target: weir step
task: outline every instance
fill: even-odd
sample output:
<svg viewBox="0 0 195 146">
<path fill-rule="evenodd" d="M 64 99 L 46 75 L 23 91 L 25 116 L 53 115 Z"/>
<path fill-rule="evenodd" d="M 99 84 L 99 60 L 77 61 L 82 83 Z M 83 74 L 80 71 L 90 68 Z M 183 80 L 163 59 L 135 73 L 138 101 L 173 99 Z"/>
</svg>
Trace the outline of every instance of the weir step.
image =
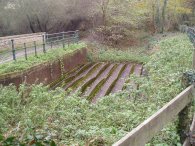
<svg viewBox="0 0 195 146">
<path fill-rule="evenodd" d="M 103 79 L 107 77 L 109 73 L 112 69 L 114 66 L 114 64 L 112 64 L 106 68 L 100 75 L 91 85 L 91 87 L 90 85 L 84 95 L 86 96 L 90 96 L 94 91 L 96 87 Z"/>
<path fill-rule="evenodd" d="M 97 94 L 93 99 L 92 101 L 93 103 L 97 101 L 97 99 L 104 96 L 108 94 L 109 90 L 110 89 L 112 84 L 118 77 L 121 70 L 124 66 L 124 64 L 121 64 L 117 65 L 117 66 L 113 72 L 108 78 L 102 87 Z"/>
<path fill-rule="evenodd" d="M 79 80 L 85 76 L 91 71 L 92 71 L 94 67 L 98 65 L 100 63 L 97 63 L 91 66 L 86 70 L 79 75 L 74 78 L 73 80 L 63 87 L 65 90 L 66 90 L 72 86 L 73 84 L 74 86 L 74 82 L 75 83 Z"/>
<path fill-rule="evenodd" d="M 136 74 L 134 75 L 138 76 L 142 75 L 143 65 L 139 64 L 129 63 L 110 63 L 101 62 L 97 63 L 88 63 L 84 65 L 82 65 L 70 71 L 65 74 L 63 79 L 55 86 L 58 86 L 64 88 L 64 90 L 72 89 L 71 92 L 74 92 L 81 91 L 81 94 L 89 100 L 94 103 L 97 102 L 98 99 L 111 93 L 116 93 L 122 90 L 123 90 L 125 83 L 131 83 L 134 88 L 138 88 L 138 85 L 135 84 L 131 81 L 129 79 L 132 74 Z"/>
<path fill-rule="evenodd" d="M 126 67 L 117 81 L 111 92 L 112 93 L 116 93 L 122 90 L 126 80 L 130 75 L 133 67 L 133 64 L 127 64 Z"/>
</svg>

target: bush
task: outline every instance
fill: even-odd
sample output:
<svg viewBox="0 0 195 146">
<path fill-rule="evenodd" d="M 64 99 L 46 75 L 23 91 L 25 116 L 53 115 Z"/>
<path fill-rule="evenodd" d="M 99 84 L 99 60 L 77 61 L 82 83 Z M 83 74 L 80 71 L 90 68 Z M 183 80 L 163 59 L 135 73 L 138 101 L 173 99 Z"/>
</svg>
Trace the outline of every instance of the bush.
<svg viewBox="0 0 195 146">
<path fill-rule="evenodd" d="M 127 28 L 119 26 L 112 25 L 114 26 L 101 26 L 95 29 L 94 33 L 93 31 L 94 36 L 93 36 L 95 39 L 100 41 L 101 43 L 111 45 L 109 46 L 113 46 L 115 47 L 121 45 L 123 41 L 128 41 L 128 40 L 131 35 L 131 33 Z"/>
</svg>

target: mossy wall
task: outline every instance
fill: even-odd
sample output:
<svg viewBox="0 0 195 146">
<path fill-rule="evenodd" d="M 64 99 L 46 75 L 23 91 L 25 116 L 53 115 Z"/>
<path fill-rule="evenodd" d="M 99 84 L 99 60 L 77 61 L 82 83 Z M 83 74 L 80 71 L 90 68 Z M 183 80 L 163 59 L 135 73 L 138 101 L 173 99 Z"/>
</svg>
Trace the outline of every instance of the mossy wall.
<svg viewBox="0 0 195 146">
<path fill-rule="evenodd" d="M 63 58 L 60 58 L 51 62 L 46 62 L 46 63 L 35 66 L 23 72 L 14 73 L 2 75 L 0 75 L 0 84 L 5 85 L 13 84 L 17 86 L 17 87 L 24 82 L 28 84 L 34 84 L 42 83 L 46 85 L 50 84 L 55 81 L 59 79 L 64 73 L 71 70 L 77 66 L 83 64 L 87 62 L 87 50 L 88 49 L 84 48 L 83 49 L 75 51 L 75 52 L 70 54 L 66 54 Z"/>
</svg>

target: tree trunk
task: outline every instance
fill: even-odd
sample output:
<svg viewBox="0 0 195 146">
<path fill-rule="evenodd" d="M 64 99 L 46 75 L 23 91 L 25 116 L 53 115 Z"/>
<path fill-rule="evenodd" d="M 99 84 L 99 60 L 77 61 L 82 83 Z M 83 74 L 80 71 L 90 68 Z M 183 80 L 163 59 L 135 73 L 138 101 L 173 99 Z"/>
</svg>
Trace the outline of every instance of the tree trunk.
<svg viewBox="0 0 195 146">
<path fill-rule="evenodd" d="M 102 3 L 101 10 L 102 8 L 102 14 L 103 24 L 106 28 L 107 24 L 107 14 L 108 8 L 109 0 L 103 0 Z"/>
<path fill-rule="evenodd" d="M 40 31 L 43 32 L 43 31 L 40 20 L 38 16 L 39 15 L 34 16 L 36 17 L 37 23 Z"/>
<path fill-rule="evenodd" d="M 165 23 L 165 17 L 167 4 L 168 0 L 164 0 L 164 3 L 162 11 L 162 16 L 161 29 L 161 33 L 164 33 Z"/>
<path fill-rule="evenodd" d="M 159 0 L 156 0 L 156 12 L 155 23 L 155 27 L 158 33 L 159 31 L 160 33 L 160 28 L 159 30 L 160 26 L 160 7 Z"/>
<path fill-rule="evenodd" d="M 155 19 L 155 5 L 153 3 L 152 10 L 153 10 L 152 19 L 153 26 L 155 30 L 154 31 L 156 32 Z"/>
<path fill-rule="evenodd" d="M 31 31 L 34 33 L 35 33 L 35 29 L 34 28 L 31 20 L 28 14 L 27 17 Z"/>
</svg>

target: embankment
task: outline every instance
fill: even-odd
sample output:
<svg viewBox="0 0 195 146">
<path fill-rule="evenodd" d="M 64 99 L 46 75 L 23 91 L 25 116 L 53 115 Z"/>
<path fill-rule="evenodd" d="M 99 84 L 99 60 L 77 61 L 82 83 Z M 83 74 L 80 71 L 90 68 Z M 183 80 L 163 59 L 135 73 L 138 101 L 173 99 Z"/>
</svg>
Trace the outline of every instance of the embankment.
<svg viewBox="0 0 195 146">
<path fill-rule="evenodd" d="M 65 54 L 62 58 L 58 58 L 58 59 L 51 62 L 46 62 L 42 64 L 40 64 L 22 72 L 12 73 L 1 75 L 0 76 L 0 84 L 4 85 L 5 86 L 11 84 L 13 84 L 19 87 L 19 85 L 23 83 L 32 84 L 37 83 L 35 84 L 42 83 L 46 85 L 50 84 L 61 78 L 61 76 L 65 74 L 68 70 L 69 71 L 79 65 L 83 64 L 87 62 L 87 50 L 86 48 L 82 48 L 82 49 L 76 51 L 70 54 Z"/>
</svg>

